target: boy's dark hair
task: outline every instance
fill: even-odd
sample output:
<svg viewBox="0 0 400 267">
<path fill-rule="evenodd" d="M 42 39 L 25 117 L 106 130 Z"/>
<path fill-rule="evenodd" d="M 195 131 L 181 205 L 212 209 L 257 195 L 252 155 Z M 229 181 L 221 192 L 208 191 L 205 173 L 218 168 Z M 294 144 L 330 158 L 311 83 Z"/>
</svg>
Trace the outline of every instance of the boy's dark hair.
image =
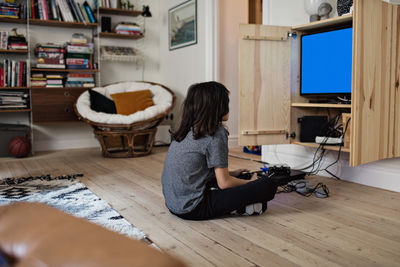
<svg viewBox="0 0 400 267">
<path fill-rule="evenodd" d="M 224 85 L 217 82 L 206 82 L 202 83 L 194 84 L 189 87 L 187 95 L 183 105 L 183 111 L 180 125 L 177 131 L 172 134 L 173 139 L 179 142 L 183 140 L 191 129 L 193 133 L 193 137 L 195 140 L 207 135 L 213 136 L 221 124 L 223 116 L 229 113 L 229 92 Z"/>
</svg>

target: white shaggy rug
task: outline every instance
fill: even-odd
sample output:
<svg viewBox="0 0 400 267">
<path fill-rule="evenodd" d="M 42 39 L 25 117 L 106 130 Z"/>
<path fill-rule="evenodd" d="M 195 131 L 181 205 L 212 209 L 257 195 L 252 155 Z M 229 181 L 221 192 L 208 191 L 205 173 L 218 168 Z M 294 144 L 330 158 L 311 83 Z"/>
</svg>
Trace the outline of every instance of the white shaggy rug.
<svg viewBox="0 0 400 267">
<path fill-rule="evenodd" d="M 118 232 L 134 239 L 141 240 L 152 246 L 157 247 L 142 231 L 130 223 L 125 219 L 106 202 L 92 192 L 83 184 L 78 181 L 77 177 L 84 176 L 80 174 L 70 175 L 60 176 L 53 178 L 49 175 L 45 175 L 36 177 L 8 178 L 0 180 L 0 205 L 5 205 L 14 202 L 26 201 L 27 202 L 41 202 L 68 213 L 95 223 L 113 231 Z"/>
</svg>

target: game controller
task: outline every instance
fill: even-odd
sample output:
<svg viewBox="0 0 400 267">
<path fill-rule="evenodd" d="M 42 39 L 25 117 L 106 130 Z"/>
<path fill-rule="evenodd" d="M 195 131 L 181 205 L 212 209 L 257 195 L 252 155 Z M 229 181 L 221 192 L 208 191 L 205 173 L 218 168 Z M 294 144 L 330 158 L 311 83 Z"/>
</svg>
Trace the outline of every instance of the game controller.
<svg viewBox="0 0 400 267">
<path fill-rule="evenodd" d="M 250 180 L 252 177 L 254 173 L 255 172 L 244 172 L 246 173 L 242 173 L 238 176 L 237 177 L 237 178 L 245 180 Z"/>
</svg>

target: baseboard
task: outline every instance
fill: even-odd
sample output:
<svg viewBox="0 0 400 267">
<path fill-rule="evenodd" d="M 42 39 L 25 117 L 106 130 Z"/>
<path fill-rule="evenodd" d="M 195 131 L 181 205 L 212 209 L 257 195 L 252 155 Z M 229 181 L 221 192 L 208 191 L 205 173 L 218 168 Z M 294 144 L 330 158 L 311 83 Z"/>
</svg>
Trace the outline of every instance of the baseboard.
<svg viewBox="0 0 400 267">
<path fill-rule="evenodd" d="M 339 162 L 328 169 L 330 171 L 344 180 L 370 186 L 393 191 L 400 192 L 400 158 L 382 160 L 380 161 L 369 163 L 354 167 L 349 167 L 349 162 L 348 153 L 341 153 Z M 265 146 L 262 146 L 262 160 L 272 164 L 287 164 L 293 168 L 299 168 L 304 167 L 312 163 L 315 149 L 296 145 L 275 145 Z M 337 159 L 337 152 L 331 151 L 325 156 L 320 168 L 322 169 Z M 317 175 L 326 176 L 330 176 L 327 172 L 321 172 Z"/>
<path fill-rule="evenodd" d="M 99 147 L 100 149 L 100 145 L 98 141 L 93 137 L 93 138 L 82 139 L 70 140 L 59 140 L 61 139 L 54 140 L 56 139 L 48 140 L 35 140 L 34 143 L 34 151 L 49 151 L 58 150 L 69 149 L 88 148 Z"/>
</svg>

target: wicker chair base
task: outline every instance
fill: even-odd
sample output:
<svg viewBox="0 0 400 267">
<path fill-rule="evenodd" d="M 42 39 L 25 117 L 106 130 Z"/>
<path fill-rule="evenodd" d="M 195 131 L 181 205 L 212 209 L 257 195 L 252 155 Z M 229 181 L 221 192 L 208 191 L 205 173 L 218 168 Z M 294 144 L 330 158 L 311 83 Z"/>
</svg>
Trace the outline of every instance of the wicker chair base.
<svg viewBox="0 0 400 267">
<path fill-rule="evenodd" d="M 97 129 L 94 130 L 94 133 L 98 140 L 101 146 L 103 155 L 105 157 L 119 158 L 128 157 L 135 157 L 144 156 L 150 154 L 154 143 L 155 136 L 157 129 L 155 126 L 154 128 L 139 130 L 110 130 L 106 131 Z"/>
</svg>

